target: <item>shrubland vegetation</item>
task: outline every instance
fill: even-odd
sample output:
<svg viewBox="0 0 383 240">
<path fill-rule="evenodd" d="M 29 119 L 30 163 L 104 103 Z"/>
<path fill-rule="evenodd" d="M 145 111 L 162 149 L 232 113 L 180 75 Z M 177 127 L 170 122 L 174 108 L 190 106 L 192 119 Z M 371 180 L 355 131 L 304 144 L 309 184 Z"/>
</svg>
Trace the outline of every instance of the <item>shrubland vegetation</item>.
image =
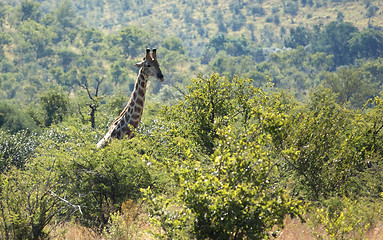
<svg viewBox="0 0 383 240">
<path fill-rule="evenodd" d="M 87 229 L 99 238 L 111 239 L 158 238 L 183 239 L 261 239 L 278 235 L 288 216 L 299 218 L 314 228 L 320 226 L 324 230 L 315 234 L 318 238 L 331 239 L 353 238 L 360 239 L 382 219 L 383 98 L 382 93 L 383 59 L 382 4 L 378 1 L 316 0 L 284 1 L 261 0 L 225 1 L 83 1 L 3 1 L 0 6 L 0 239 L 26 239 L 65 238 L 65 226 L 72 225 Z M 122 109 L 134 84 L 136 72 L 131 66 L 143 56 L 145 47 L 158 47 L 158 59 L 166 79 L 163 85 L 151 80 L 143 120 L 135 139 L 114 141 L 105 149 L 96 149 L 96 144 L 106 131 L 109 124 Z"/>
</svg>

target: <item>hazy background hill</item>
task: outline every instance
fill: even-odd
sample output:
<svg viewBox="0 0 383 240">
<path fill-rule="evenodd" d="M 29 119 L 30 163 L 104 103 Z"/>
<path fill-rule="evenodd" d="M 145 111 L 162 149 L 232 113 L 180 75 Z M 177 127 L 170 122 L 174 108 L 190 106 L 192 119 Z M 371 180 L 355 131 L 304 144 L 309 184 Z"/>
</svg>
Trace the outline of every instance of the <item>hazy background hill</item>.
<svg viewBox="0 0 383 240">
<path fill-rule="evenodd" d="M 383 3 L 378 0 L 231 0 L 227 1 L 211 0 L 198 1 L 194 0 L 189 1 L 177 0 L 166 1 L 162 0 L 137 1 L 131 0 L 106 0 L 82 1 L 72 1 L 74 12 L 83 19 L 86 26 L 93 27 L 107 33 L 117 31 L 128 25 L 133 25 L 141 27 L 153 34 L 158 38 L 162 38 L 170 36 L 175 36 L 181 39 L 187 49 L 199 52 L 202 46 L 218 33 L 222 33 L 230 37 L 239 37 L 243 36 L 263 46 L 282 46 L 284 37 L 289 33 L 289 29 L 299 26 L 310 28 L 327 24 L 332 21 L 342 20 L 351 23 L 361 30 L 366 29 L 369 25 L 377 27 L 383 26 L 383 19 L 382 15 Z M 39 0 L 43 12 L 48 13 L 57 8 L 62 1 L 54 0 Z M 21 0 L 2 0 L 14 6 L 20 5 Z"/>
<path fill-rule="evenodd" d="M 199 74 L 206 75 L 216 72 L 231 77 L 237 75 L 251 77 L 257 87 L 272 81 L 277 87 L 289 90 L 299 98 L 303 100 L 314 86 L 323 85 L 340 94 L 341 98 L 359 106 L 367 99 L 382 91 L 380 63 L 383 52 L 383 32 L 382 2 L 370 0 L 350 1 L 342 0 L 286 0 L 220 1 L 216 0 L 196 1 L 145 1 L 117 0 L 79 1 L 27 0 L 3 1 L 1 5 L 0 72 L 1 98 L 22 104 L 26 102 L 38 103 L 36 96 L 49 89 L 60 88 L 72 97 L 81 96 L 87 97 L 84 86 L 94 91 L 99 80 L 103 79 L 100 87 L 101 103 L 105 105 L 113 95 L 128 96 L 135 80 L 136 70 L 130 67 L 141 58 L 145 47 L 159 47 L 159 58 L 166 78 L 165 85 L 152 80 L 149 90 L 153 100 L 164 103 L 180 99 L 189 80 Z M 356 90 L 343 90 L 344 84 L 335 73 L 340 66 L 348 66 L 358 70 L 355 79 L 362 75 L 365 80 L 346 85 L 359 91 L 357 99 L 351 96 Z"/>
<path fill-rule="evenodd" d="M 149 99 L 163 103 L 170 103 L 181 98 L 190 79 L 200 74 L 205 76 L 215 72 L 231 77 L 235 75 L 254 78 L 254 85 L 261 86 L 271 81 L 277 87 L 289 90 L 301 100 L 306 98 L 311 89 L 320 85 L 330 88 L 340 95 L 339 101 L 347 101 L 356 106 L 361 106 L 365 100 L 379 93 L 382 89 L 381 58 L 383 54 L 383 31 L 382 2 L 370 0 L 351 1 L 331 0 L 288 0 L 220 1 L 216 0 L 196 1 L 147 1 L 113 0 L 81 1 L 25 0 L 7 1 L 3 0 L 0 6 L 1 32 L 0 39 L 0 98 L 19 104 L 31 103 L 38 104 L 40 95 L 51 89 L 63 91 L 73 98 L 80 97 L 85 101 L 88 95 L 84 88 L 95 92 L 98 81 L 102 80 L 99 99 L 102 105 L 109 103 L 116 95 L 124 103 L 133 85 L 137 70 L 131 66 L 142 57 L 145 47 L 159 47 L 159 60 L 166 78 L 165 85 L 151 80 L 148 93 L 154 95 Z M 343 82 L 342 74 L 336 71 L 343 66 L 348 66 L 355 75 L 351 79 L 352 84 Z M 35 120 L 41 125 L 42 120 L 35 116 Z"/>
</svg>

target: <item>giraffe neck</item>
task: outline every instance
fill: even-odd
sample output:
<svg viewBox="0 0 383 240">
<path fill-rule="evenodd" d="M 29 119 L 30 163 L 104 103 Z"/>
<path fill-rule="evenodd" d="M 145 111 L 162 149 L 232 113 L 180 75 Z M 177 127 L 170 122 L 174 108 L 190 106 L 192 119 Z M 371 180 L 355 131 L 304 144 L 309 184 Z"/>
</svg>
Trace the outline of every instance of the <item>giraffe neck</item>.
<svg viewBox="0 0 383 240">
<path fill-rule="evenodd" d="M 126 135 L 128 135 L 128 138 L 132 138 L 134 135 L 134 131 L 138 126 L 142 116 L 145 98 L 146 89 L 147 81 L 149 75 L 145 73 L 145 69 L 141 68 L 138 75 L 131 97 L 124 109 L 121 113 L 119 117 L 114 120 L 107 133 L 98 143 L 97 148 L 105 146 L 109 142 L 111 138 L 115 138 L 122 139 Z"/>
<path fill-rule="evenodd" d="M 145 98 L 146 88 L 147 83 L 148 75 L 144 73 L 144 69 L 141 68 L 138 75 L 131 97 L 128 103 L 124 109 L 121 113 L 119 118 L 117 119 L 119 122 L 117 126 L 117 130 L 121 132 L 121 136 L 116 137 L 121 138 L 128 134 L 129 138 L 133 137 L 133 133 L 132 129 L 130 129 L 129 125 L 134 126 L 132 127 L 137 128 L 140 122 L 143 111 Z"/>
</svg>

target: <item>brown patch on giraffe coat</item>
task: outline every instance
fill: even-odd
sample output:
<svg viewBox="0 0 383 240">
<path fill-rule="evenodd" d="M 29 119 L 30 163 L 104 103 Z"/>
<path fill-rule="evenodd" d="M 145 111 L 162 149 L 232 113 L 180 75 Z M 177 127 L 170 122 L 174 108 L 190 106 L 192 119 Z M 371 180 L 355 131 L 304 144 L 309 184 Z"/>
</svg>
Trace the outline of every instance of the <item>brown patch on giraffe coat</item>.
<svg viewBox="0 0 383 240">
<path fill-rule="evenodd" d="M 137 98 L 136 103 L 137 105 L 142 106 L 143 106 L 144 102 L 145 101 L 141 98 Z"/>
<path fill-rule="evenodd" d="M 142 107 L 137 105 L 136 105 L 134 109 L 134 112 L 137 113 L 141 114 L 142 112 Z"/>
<path fill-rule="evenodd" d="M 144 96 L 145 94 L 145 89 L 144 88 L 140 88 L 138 91 L 139 96 Z"/>
<path fill-rule="evenodd" d="M 135 120 L 140 118 L 142 116 L 138 114 L 133 114 L 131 119 L 133 120 L 134 119 Z"/>
<path fill-rule="evenodd" d="M 141 84 L 141 87 L 145 89 L 146 87 L 146 81 L 142 80 L 144 81 L 141 81 L 140 86 Z"/>
</svg>

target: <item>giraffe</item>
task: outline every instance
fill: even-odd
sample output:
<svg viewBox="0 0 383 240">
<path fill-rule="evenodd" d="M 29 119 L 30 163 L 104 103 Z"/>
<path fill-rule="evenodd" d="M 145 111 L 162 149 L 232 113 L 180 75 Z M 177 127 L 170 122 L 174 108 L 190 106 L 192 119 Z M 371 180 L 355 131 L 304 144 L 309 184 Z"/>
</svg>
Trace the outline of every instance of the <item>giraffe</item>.
<svg viewBox="0 0 383 240">
<path fill-rule="evenodd" d="M 125 107 L 118 117 L 113 121 L 108 131 L 105 135 L 97 144 L 97 148 L 106 146 L 111 139 L 112 138 L 122 139 L 126 134 L 130 140 L 134 135 L 134 131 L 138 126 L 140 122 L 143 111 L 146 89 L 147 85 L 147 81 L 150 76 L 156 77 L 160 82 L 163 82 L 164 78 L 157 61 L 156 49 L 152 49 L 152 53 L 150 56 L 150 49 L 146 49 L 146 55 L 144 59 L 140 62 L 135 64 L 134 66 L 139 68 L 137 79 L 130 99 Z"/>
</svg>

